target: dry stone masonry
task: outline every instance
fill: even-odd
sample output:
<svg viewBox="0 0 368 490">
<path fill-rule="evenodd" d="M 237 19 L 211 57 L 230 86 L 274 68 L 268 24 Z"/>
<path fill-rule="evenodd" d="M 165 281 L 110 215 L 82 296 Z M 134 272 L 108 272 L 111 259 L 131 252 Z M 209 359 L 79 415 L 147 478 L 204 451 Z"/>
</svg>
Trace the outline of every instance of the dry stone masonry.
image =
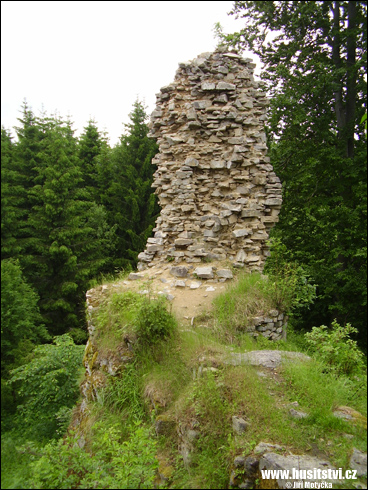
<svg viewBox="0 0 368 490">
<path fill-rule="evenodd" d="M 266 316 L 262 315 L 261 316 L 253 317 L 251 324 L 246 327 L 246 331 L 251 335 L 255 337 L 261 335 L 272 340 L 286 340 L 286 333 L 288 317 L 283 313 L 275 309 L 270 310 Z"/>
<path fill-rule="evenodd" d="M 282 201 L 280 181 L 273 171 L 267 152 L 265 132 L 263 128 L 268 99 L 258 88 L 258 83 L 253 78 L 254 63 L 235 53 L 218 50 L 213 53 L 203 53 L 191 62 L 180 63 L 173 83 L 162 88 L 157 97 L 157 105 L 151 116 L 149 135 L 157 140 L 160 150 L 151 163 L 157 165 L 153 186 L 156 190 L 162 210 L 154 229 L 154 237 L 148 239 L 145 251 L 139 254 L 139 271 L 170 260 L 179 265 L 213 261 L 230 260 L 237 267 L 245 266 L 251 270 L 262 270 L 268 251 L 267 241 L 271 227 L 277 222 Z"/>
</svg>

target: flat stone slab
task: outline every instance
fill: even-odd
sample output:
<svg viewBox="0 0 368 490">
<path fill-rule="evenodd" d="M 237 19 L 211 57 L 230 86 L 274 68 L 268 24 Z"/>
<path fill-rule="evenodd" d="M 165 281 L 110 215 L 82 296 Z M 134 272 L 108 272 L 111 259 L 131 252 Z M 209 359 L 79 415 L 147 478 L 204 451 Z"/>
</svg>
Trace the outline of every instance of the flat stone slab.
<svg viewBox="0 0 368 490">
<path fill-rule="evenodd" d="M 214 276 L 212 267 L 197 267 L 194 272 L 197 276 L 198 277 L 204 279 L 212 279 Z"/>
<path fill-rule="evenodd" d="M 138 280 L 143 279 L 143 276 L 137 273 L 130 273 L 128 277 L 129 280 Z"/>
<path fill-rule="evenodd" d="M 175 266 L 170 269 L 170 274 L 176 277 L 181 277 L 179 278 L 187 277 L 188 273 L 188 269 L 184 266 Z"/>
<path fill-rule="evenodd" d="M 298 419 L 302 419 L 308 417 L 308 414 L 304 412 L 293 409 L 291 409 L 290 408 L 289 413 L 292 418 Z"/>
<path fill-rule="evenodd" d="M 233 279 L 233 275 L 230 269 L 221 269 L 216 271 L 216 275 L 221 278 L 229 279 Z"/>
<path fill-rule="evenodd" d="M 266 452 L 272 452 L 273 450 L 277 450 L 281 451 L 285 449 L 281 446 L 277 444 L 273 444 L 264 442 L 260 442 L 254 449 L 254 454 L 262 454 Z"/>
<path fill-rule="evenodd" d="M 357 471 L 357 476 L 360 477 L 366 477 L 367 475 L 367 453 L 364 453 L 355 448 L 353 448 L 353 453 L 350 459 L 350 466 L 352 469 Z"/>
<path fill-rule="evenodd" d="M 259 366 L 272 369 L 277 367 L 281 364 L 283 360 L 299 360 L 308 361 L 312 359 L 308 356 L 299 352 L 282 351 L 276 350 L 259 350 L 257 351 L 253 351 L 242 353 L 231 353 L 229 357 L 223 361 L 226 364 L 235 365 L 235 366 L 248 363 L 254 366 Z"/>
</svg>

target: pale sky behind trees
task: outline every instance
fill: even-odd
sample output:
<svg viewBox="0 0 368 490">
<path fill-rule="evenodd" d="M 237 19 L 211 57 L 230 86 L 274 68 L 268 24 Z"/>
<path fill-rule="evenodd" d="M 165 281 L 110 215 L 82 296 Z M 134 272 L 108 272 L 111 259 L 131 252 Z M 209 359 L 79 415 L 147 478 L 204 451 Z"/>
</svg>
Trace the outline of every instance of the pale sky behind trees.
<svg viewBox="0 0 368 490">
<path fill-rule="evenodd" d="M 213 51 L 217 43 L 213 30 L 215 22 L 220 22 L 226 32 L 233 32 L 243 27 L 243 21 L 227 14 L 232 8 L 233 1 L 1 1 L 1 124 L 15 135 L 13 127 L 17 125 L 22 103 L 25 98 L 37 117 L 44 108 L 48 115 L 59 114 L 63 119 L 70 115 L 78 136 L 92 117 L 101 131 L 106 129 L 113 147 L 124 130 L 123 123 L 128 123 L 133 104 L 137 98 L 145 103 L 149 115 L 155 107 L 156 95 L 162 86 L 167 85 L 173 81 L 179 62 L 187 61 L 206 51 Z M 250 57 L 256 62 L 255 56 L 245 53 Z"/>
</svg>

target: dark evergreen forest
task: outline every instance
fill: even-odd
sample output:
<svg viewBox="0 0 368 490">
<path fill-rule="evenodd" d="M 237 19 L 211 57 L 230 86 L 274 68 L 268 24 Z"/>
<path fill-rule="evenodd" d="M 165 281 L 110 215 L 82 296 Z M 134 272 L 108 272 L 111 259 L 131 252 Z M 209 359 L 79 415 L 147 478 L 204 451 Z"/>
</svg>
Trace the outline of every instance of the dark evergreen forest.
<svg viewBox="0 0 368 490">
<path fill-rule="evenodd" d="M 20 365 L 37 344 L 51 341 L 54 336 L 69 334 L 77 345 L 86 342 L 85 307 L 85 292 L 93 285 L 93 281 L 107 275 L 116 274 L 133 269 L 137 262 L 137 255 L 144 247 L 154 225 L 159 209 L 151 184 L 155 167 L 150 163 L 157 150 L 155 142 L 147 137 L 146 113 L 143 104 L 137 101 L 134 105 L 120 142 L 111 149 L 106 136 L 100 133 L 94 121 L 89 121 L 80 137 L 76 138 L 70 122 L 59 117 L 36 116 L 28 105 L 24 102 L 16 131 L 17 141 L 13 141 L 10 132 L 1 128 L 1 199 L 2 225 L 1 230 L 2 300 L 2 371 L 3 387 L 11 369 Z M 6 396 L 9 390 L 5 389 L 6 402 L 3 406 L 5 413 L 14 411 L 19 399 L 14 395 L 11 402 Z"/>
</svg>

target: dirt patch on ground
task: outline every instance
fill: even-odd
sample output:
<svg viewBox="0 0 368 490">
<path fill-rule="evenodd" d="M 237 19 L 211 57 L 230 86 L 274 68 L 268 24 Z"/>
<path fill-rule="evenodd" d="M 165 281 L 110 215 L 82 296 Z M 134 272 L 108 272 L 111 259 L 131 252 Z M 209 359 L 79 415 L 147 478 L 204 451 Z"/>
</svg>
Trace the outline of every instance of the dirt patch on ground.
<svg viewBox="0 0 368 490">
<path fill-rule="evenodd" d="M 131 290 L 145 294 L 149 294 L 154 297 L 158 295 L 164 295 L 169 299 L 173 312 L 179 321 L 185 323 L 193 323 L 194 319 L 202 313 L 211 309 L 213 299 L 219 294 L 225 291 L 229 284 L 234 282 L 236 278 L 224 281 L 220 279 L 200 279 L 195 277 L 190 270 L 187 277 L 181 278 L 173 276 L 170 272 L 172 265 L 163 266 L 161 265 L 137 273 L 131 274 L 132 279 L 127 279 L 111 285 L 119 291 L 126 290 Z M 210 264 L 214 269 L 229 268 L 221 263 Z M 196 269 L 193 267 L 192 272 Z"/>
</svg>

